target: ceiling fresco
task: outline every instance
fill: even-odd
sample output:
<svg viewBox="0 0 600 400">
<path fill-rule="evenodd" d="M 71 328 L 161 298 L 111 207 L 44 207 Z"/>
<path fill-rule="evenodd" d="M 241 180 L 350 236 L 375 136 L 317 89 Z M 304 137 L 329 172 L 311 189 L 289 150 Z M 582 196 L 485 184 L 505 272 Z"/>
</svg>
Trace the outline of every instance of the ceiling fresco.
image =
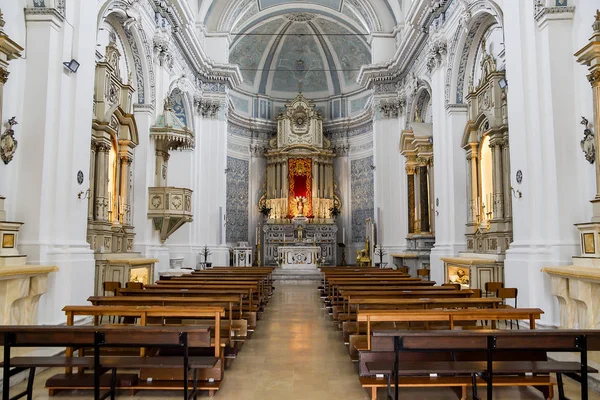
<svg viewBox="0 0 600 400">
<path fill-rule="evenodd" d="M 291 12 L 260 23 L 241 32 L 233 42 L 230 51 L 230 62 L 239 65 L 244 77 L 243 88 L 250 92 L 281 97 L 289 97 L 287 93 L 297 93 L 301 86 L 303 92 L 323 96 L 344 94 L 358 89 L 356 78 L 361 66 L 371 62 L 370 48 L 362 34 L 357 34 L 355 26 L 349 25 L 344 26 L 343 21 L 315 13 Z"/>
</svg>

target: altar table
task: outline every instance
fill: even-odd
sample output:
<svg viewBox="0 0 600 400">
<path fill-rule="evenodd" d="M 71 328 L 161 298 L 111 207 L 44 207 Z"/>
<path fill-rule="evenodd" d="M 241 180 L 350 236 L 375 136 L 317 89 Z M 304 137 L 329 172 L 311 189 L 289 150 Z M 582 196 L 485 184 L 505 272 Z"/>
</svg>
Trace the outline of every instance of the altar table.
<svg viewBox="0 0 600 400">
<path fill-rule="evenodd" d="M 316 269 L 318 260 L 321 258 L 321 248 L 318 246 L 280 246 L 278 249 L 278 254 L 281 261 L 281 269 Z"/>
</svg>

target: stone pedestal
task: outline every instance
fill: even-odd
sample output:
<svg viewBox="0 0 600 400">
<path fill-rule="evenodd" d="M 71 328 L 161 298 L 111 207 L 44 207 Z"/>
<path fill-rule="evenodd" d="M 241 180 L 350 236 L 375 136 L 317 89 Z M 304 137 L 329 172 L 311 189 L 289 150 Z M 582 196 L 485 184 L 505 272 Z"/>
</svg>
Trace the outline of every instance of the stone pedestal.
<svg viewBox="0 0 600 400">
<path fill-rule="evenodd" d="M 248 247 L 235 247 L 233 250 L 233 259 L 235 267 L 251 267 L 253 263 L 252 249 Z"/>
</svg>

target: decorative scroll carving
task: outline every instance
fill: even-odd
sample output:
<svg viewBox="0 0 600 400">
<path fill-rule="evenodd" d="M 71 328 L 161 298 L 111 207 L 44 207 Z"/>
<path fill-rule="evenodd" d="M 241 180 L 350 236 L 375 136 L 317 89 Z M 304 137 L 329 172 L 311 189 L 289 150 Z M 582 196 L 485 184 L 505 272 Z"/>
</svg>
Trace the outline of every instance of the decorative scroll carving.
<svg viewBox="0 0 600 400">
<path fill-rule="evenodd" d="M 406 102 L 404 99 L 400 99 L 394 98 L 396 99 L 388 99 L 380 100 L 379 104 L 377 107 L 377 111 L 379 111 L 384 118 L 397 118 L 398 116 L 403 114 L 405 110 Z"/>
<path fill-rule="evenodd" d="M 159 61 L 160 65 L 172 69 L 174 61 L 173 55 L 169 45 L 170 43 L 169 38 L 161 34 L 157 34 L 154 38 L 153 42 L 154 46 L 154 51 Z"/>
<path fill-rule="evenodd" d="M 432 43 L 429 50 L 427 64 L 428 71 L 431 73 L 433 70 L 441 66 L 443 59 L 447 53 L 447 44 L 445 40 L 439 40 Z"/>
<path fill-rule="evenodd" d="M 14 137 L 14 133 L 13 126 L 17 124 L 16 117 L 12 117 L 8 122 L 9 127 L 2 135 L 0 138 L 0 156 L 5 164 L 7 164 L 12 160 L 15 153 L 18 145 L 18 141 Z"/>
<path fill-rule="evenodd" d="M 585 159 L 592 165 L 595 161 L 595 136 L 590 127 L 589 121 L 584 117 L 582 117 L 581 125 L 585 126 L 584 127 L 584 137 L 580 143 L 582 150 L 585 155 Z"/>
<path fill-rule="evenodd" d="M 221 108 L 221 104 L 220 101 L 211 99 L 204 99 L 198 96 L 194 98 L 194 104 L 196 112 L 204 118 L 214 118 L 218 117 L 218 113 Z"/>
</svg>

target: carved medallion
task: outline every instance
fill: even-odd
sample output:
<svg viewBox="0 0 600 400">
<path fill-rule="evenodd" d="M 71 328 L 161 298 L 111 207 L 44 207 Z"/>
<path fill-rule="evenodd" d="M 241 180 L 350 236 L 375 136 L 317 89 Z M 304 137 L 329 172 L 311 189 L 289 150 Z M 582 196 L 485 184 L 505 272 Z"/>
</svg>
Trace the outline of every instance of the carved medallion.
<svg viewBox="0 0 600 400">
<path fill-rule="evenodd" d="M 0 138 L 0 156 L 5 164 L 8 164 L 13 158 L 16 151 L 18 145 L 18 141 L 14 137 L 14 131 L 12 127 L 17 124 L 15 117 L 13 117 L 8 121 L 9 127 Z"/>
</svg>

